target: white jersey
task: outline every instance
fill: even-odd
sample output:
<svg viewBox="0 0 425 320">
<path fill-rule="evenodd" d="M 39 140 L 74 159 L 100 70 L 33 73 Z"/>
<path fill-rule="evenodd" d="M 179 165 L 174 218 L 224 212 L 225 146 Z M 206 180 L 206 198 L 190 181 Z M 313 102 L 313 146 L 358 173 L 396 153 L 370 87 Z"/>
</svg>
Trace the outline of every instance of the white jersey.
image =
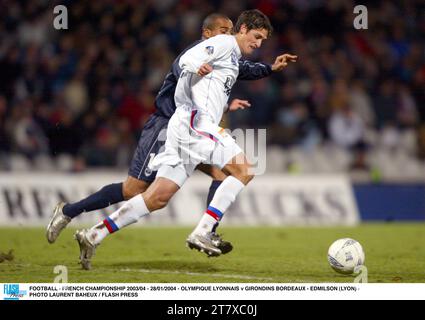
<svg viewBox="0 0 425 320">
<path fill-rule="evenodd" d="M 228 35 L 218 35 L 202 42 L 190 49 L 180 58 L 179 62 L 182 72 L 175 91 L 175 101 L 177 108 L 183 108 L 190 111 L 196 110 L 199 115 L 207 116 L 213 124 L 218 124 L 222 118 L 223 112 L 227 104 L 231 89 L 236 81 L 239 71 L 239 67 L 238 62 L 241 57 L 241 52 L 234 36 Z M 196 74 L 203 63 L 209 63 L 212 67 L 214 71 L 203 77 Z"/>
</svg>

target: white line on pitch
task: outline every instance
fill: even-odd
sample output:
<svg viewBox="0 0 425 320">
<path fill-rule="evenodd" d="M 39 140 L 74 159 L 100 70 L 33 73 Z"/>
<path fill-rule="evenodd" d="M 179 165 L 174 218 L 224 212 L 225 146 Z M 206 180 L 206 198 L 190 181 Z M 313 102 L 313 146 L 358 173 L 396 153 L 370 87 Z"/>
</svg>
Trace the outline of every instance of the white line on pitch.
<svg viewBox="0 0 425 320">
<path fill-rule="evenodd" d="M 208 273 L 187 272 L 167 270 L 151 269 L 133 269 L 125 268 L 127 269 L 122 269 L 119 271 L 126 272 L 137 272 L 151 274 L 170 274 L 168 275 L 176 274 L 180 275 L 199 276 L 204 276 L 222 278 L 228 278 L 248 280 L 258 280 L 271 281 L 275 281 L 275 279 L 274 278 L 270 278 L 239 275 L 222 274 L 212 273 L 214 274 Z"/>
</svg>

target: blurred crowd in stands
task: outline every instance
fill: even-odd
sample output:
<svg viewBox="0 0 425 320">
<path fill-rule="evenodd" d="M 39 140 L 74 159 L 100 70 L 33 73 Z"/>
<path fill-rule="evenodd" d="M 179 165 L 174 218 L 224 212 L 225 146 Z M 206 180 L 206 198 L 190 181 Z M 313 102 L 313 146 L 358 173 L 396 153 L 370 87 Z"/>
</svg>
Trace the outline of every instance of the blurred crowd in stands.
<svg viewBox="0 0 425 320">
<path fill-rule="evenodd" d="M 252 105 L 250 109 L 229 114 L 227 120 L 228 128 L 268 128 L 268 143 L 284 151 L 296 148 L 306 154 L 330 144 L 346 151 L 352 159 L 347 169 L 371 170 L 367 155 L 378 149 L 397 150 L 401 147 L 408 155 L 420 161 L 425 161 L 425 1 L 375 1 L 368 6 L 368 30 L 356 30 L 353 26 L 355 0 L 294 0 L 210 1 L 206 0 L 80 1 L 27 1 L 1 0 L 0 5 L 0 169 L 10 169 L 11 155 L 24 156 L 30 163 L 40 159 L 54 159 L 65 156 L 70 160 L 69 170 L 80 171 L 92 166 L 125 168 L 131 159 L 141 129 L 146 119 L 154 110 L 154 98 L 174 59 L 183 48 L 200 38 L 202 19 L 212 12 L 224 13 L 234 21 L 244 9 L 258 8 L 269 16 L 275 29 L 273 34 L 250 60 L 272 63 L 277 55 L 287 52 L 298 55 L 298 61 L 282 72 L 261 80 L 240 82 L 235 85 L 231 98 L 248 99 Z M 59 4 L 67 6 L 69 19 L 67 30 L 54 30 L 53 25 L 53 7 Z"/>
</svg>

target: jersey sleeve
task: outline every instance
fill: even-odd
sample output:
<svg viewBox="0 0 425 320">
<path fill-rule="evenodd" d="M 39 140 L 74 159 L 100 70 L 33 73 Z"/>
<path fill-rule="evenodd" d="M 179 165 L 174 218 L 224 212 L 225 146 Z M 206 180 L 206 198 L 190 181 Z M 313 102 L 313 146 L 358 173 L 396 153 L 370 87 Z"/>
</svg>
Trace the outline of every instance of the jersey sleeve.
<svg viewBox="0 0 425 320">
<path fill-rule="evenodd" d="M 272 70 L 271 65 L 265 63 L 257 62 L 253 62 L 246 60 L 240 60 L 239 63 L 239 71 L 238 80 L 257 80 L 271 75 L 272 74 Z"/>
<path fill-rule="evenodd" d="M 190 49 L 180 58 L 179 65 L 181 69 L 186 70 L 192 73 L 197 73 L 202 64 L 207 63 L 212 64 L 226 54 L 228 51 L 233 49 L 233 43 L 229 38 L 225 37 L 216 36 L 202 42 Z"/>
</svg>

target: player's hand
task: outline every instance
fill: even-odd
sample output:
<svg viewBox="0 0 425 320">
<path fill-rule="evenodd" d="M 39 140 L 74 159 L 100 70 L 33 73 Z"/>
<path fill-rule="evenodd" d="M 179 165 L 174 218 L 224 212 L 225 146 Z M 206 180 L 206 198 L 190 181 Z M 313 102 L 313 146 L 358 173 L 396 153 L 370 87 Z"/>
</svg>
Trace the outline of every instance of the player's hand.
<svg viewBox="0 0 425 320">
<path fill-rule="evenodd" d="M 244 109 L 251 106 L 251 104 L 246 100 L 235 99 L 230 103 L 228 111 L 235 111 L 239 109 Z"/>
<path fill-rule="evenodd" d="M 213 69 L 212 66 L 206 63 L 205 63 L 203 64 L 202 64 L 197 73 L 199 76 L 203 76 L 208 75 L 211 71 L 212 73 Z"/>
<path fill-rule="evenodd" d="M 272 67 L 272 71 L 274 72 L 278 72 L 281 71 L 287 66 L 289 62 L 296 62 L 298 57 L 299 56 L 288 54 L 284 54 L 279 56 L 275 59 L 274 65 L 273 63 Z"/>
</svg>

